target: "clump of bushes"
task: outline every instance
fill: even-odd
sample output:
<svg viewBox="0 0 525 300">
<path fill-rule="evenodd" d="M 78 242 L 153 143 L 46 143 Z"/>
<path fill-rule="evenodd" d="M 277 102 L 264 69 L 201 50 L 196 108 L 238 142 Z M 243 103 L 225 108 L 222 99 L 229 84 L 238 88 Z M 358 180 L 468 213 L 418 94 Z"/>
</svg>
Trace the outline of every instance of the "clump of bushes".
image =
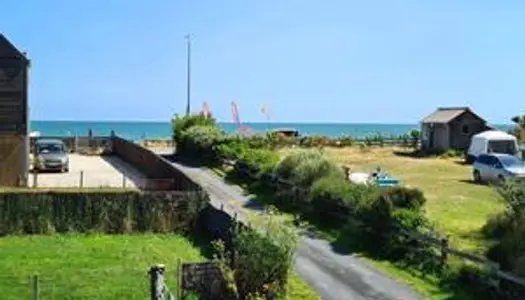
<svg viewBox="0 0 525 300">
<path fill-rule="evenodd" d="M 207 126 L 216 127 L 216 120 L 212 117 L 207 117 L 200 114 L 196 115 L 182 116 L 177 115 L 171 120 L 172 125 L 172 129 L 173 137 L 174 141 L 178 144 L 183 132 L 192 127 L 197 126 Z"/>
<path fill-rule="evenodd" d="M 498 190 L 506 205 L 505 211 L 489 219 L 483 230 L 487 236 L 495 240 L 494 246 L 489 249 L 488 254 L 489 258 L 499 263 L 502 268 L 513 272 L 519 276 L 525 276 L 525 245 L 523 242 L 525 239 L 525 187 L 522 182 L 515 180 L 509 180 L 502 185 Z"/>
<path fill-rule="evenodd" d="M 377 187 L 351 184 L 347 179 L 343 169 L 328 158 L 319 150 L 302 150 L 291 153 L 281 160 L 273 150 L 274 145 L 265 142 L 259 137 L 219 137 L 216 131 L 199 129 L 199 133 L 211 135 L 206 138 L 200 135 L 182 135 L 191 138 L 207 141 L 198 151 L 209 151 L 209 154 L 201 153 L 202 157 L 226 157 L 236 161 L 234 171 L 239 179 L 264 186 L 272 195 L 272 201 L 278 208 L 283 209 L 324 227 L 340 230 L 342 235 L 360 235 L 358 239 L 367 250 L 390 259 L 409 261 L 417 255 L 433 256 L 431 249 L 414 239 L 408 238 L 405 232 L 427 232 L 432 230 L 423 210 L 425 199 L 420 190 L 402 187 L 382 190 Z M 322 146 L 333 145 L 333 139 L 310 137 L 301 139 L 301 145 Z M 382 144 L 385 138 L 378 135 L 367 140 L 369 144 Z M 338 139 L 339 145 L 344 143 L 354 143 L 351 139 Z M 194 141 L 187 144 L 198 144 Z M 410 136 L 406 140 L 410 144 Z"/>
<path fill-rule="evenodd" d="M 256 222 L 256 229 L 245 227 L 239 224 L 233 229 L 233 241 L 231 249 L 227 249 L 222 241 L 212 243 L 216 252 L 214 259 L 222 273 L 225 280 L 226 290 L 222 299 L 268 299 L 272 296 L 284 295 L 288 277 L 293 265 L 293 258 L 298 239 L 296 230 L 272 219 L 271 213 Z"/>
<path fill-rule="evenodd" d="M 180 133 L 177 144 L 177 153 L 190 158 L 198 158 L 199 160 L 212 163 L 217 161 L 219 153 L 218 152 L 217 146 L 221 144 L 225 136 L 217 127 L 197 125 L 198 126 L 193 126 Z"/>
<path fill-rule="evenodd" d="M 314 182 L 324 177 L 330 176 L 332 178 L 343 179 L 344 175 L 343 170 L 328 159 L 318 150 L 302 150 L 288 155 L 275 166 L 273 176 L 290 184 L 277 191 L 280 204 L 288 209 L 292 209 L 307 213 L 312 209 L 308 194 Z"/>
</svg>

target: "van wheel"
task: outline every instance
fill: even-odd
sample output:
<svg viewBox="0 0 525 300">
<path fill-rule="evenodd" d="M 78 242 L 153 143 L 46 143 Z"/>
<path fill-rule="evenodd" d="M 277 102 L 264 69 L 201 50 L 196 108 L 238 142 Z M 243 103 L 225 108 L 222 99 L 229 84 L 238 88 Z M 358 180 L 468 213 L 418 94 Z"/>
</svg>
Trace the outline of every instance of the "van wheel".
<svg viewBox="0 0 525 300">
<path fill-rule="evenodd" d="M 477 170 L 476 169 L 473 173 L 474 182 L 479 183 L 481 182 L 481 179 L 480 172 Z"/>
</svg>

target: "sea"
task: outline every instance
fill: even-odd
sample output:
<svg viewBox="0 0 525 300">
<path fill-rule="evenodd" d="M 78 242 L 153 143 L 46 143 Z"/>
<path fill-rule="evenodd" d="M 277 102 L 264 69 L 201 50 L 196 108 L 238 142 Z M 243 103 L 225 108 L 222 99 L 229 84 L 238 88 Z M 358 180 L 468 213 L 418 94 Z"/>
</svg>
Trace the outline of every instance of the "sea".
<svg viewBox="0 0 525 300">
<path fill-rule="evenodd" d="M 165 122 L 100 121 L 32 121 L 30 125 L 30 131 L 35 131 L 39 132 L 41 136 L 87 136 L 90 129 L 94 136 L 107 136 L 113 131 L 117 135 L 127 139 L 138 141 L 146 139 L 171 139 L 171 123 Z M 250 129 L 250 132 L 263 132 L 275 129 L 291 128 L 299 131 L 300 135 L 305 136 L 311 135 L 335 137 L 342 136 L 351 136 L 355 138 L 361 138 L 378 134 L 385 135 L 400 135 L 408 133 L 414 129 L 420 129 L 419 124 L 375 124 L 343 123 L 339 124 L 335 123 L 244 123 L 240 126 Z M 239 124 L 223 122 L 218 124 L 223 130 L 229 133 L 234 133 L 239 131 Z M 512 125 L 493 125 L 495 128 L 506 131 L 512 128 Z"/>
</svg>

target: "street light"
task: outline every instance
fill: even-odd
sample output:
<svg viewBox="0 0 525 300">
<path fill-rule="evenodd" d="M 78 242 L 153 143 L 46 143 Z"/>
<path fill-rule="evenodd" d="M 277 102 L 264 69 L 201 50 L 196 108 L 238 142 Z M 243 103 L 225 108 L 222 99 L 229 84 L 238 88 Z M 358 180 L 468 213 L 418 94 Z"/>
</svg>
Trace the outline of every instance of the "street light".
<svg viewBox="0 0 525 300">
<path fill-rule="evenodd" d="M 187 96 L 186 115 L 189 116 L 190 114 L 191 106 L 190 102 L 191 94 L 191 37 L 189 34 L 184 37 L 187 41 Z"/>
</svg>

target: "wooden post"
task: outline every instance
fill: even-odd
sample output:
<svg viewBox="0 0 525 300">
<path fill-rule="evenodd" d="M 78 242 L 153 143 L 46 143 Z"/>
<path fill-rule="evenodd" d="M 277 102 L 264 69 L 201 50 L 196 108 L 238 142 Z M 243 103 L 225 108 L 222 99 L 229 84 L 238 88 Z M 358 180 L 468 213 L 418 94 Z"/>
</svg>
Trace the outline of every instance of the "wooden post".
<svg viewBox="0 0 525 300">
<path fill-rule="evenodd" d="M 499 289 L 500 285 L 500 278 L 498 274 L 500 267 L 498 263 L 490 263 L 488 269 L 489 267 L 488 274 L 489 272 L 488 281 L 489 285 L 497 289 Z"/>
<path fill-rule="evenodd" d="M 443 270 L 445 269 L 447 265 L 448 253 L 448 248 L 449 244 L 448 237 L 446 238 L 441 239 L 441 252 L 440 265 L 440 269 Z"/>
<path fill-rule="evenodd" d="M 124 174 L 122 176 L 122 188 L 125 189 L 126 187 L 126 178 Z"/>
<path fill-rule="evenodd" d="M 73 143 L 73 147 L 71 148 L 73 148 L 71 152 L 77 153 L 78 151 L 78 136 L 75 135 Z"/>
<path fill-rule="evenodd" d="M 180 258 L 178 258 L 177 261 L 177 292 L 176 299 L 183 299 L 183 292 L 182 273 L 182 263 Z"/>
<path fill-rule="evenodd" d="M 33 148 L 33 188 L 37 188 L 38 186 L 38 158 L 37 147 L 36 143 L 34 143 Z"/>
<path fill-rule="evenodd" d="M 79 187 L 82 188 L 83 188 L 84 184 L 84 172 L 83 170 L 81 171 L 80 172 Z"/>
<path fill-rule="evenodd" d="M 31 281 L 33 293 L 33 300 L 39 300 L 39 281 L 38 274 L 37 276 L 36 274 L 31 277 Z"/>
<path fill-rule="evenodd" d="M 150 278 L 150 294 L 151 300 L 165 300 L 164 297 L 163 291 L 164 287 L 164 278 L 165 266 L 161 264 L 156 265 L 151 267 L 149 272 Z"/>
</svg>

